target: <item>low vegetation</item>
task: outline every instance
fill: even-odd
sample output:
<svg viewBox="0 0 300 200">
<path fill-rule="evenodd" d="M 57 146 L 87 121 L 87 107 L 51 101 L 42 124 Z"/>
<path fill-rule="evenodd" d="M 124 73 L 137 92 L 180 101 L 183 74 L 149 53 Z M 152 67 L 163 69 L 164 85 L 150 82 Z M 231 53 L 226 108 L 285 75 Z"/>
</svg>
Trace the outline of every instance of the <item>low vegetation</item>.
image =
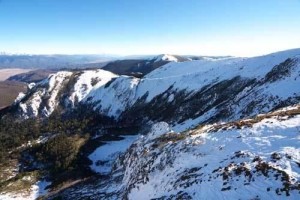
<svg viewBox="0 0 300 200">
<path fill-rule="evenodd" d="M 17 191 L 21 193 L 29 193 L 32 185 L 36 182 L 37 182 L 40 177 L 40 173 L 37 171 L 33 171 L 31 172 L 23 172 L 19 173 L 15 176 L 7 180 L 2 182 L 0 180 L 0 193 L 3 192 L 15 192 Z"/>
<path fill-rule="evenodd" d="M 67 112 L 59 108 L 47 119 L 30 119 L 19 121 L 12 115 L 5 115 L 0 120 L 0 169 L 3 176 L 0 182 L 2 189 L 6 191 L 11 191 L 7 186 L 14 185 L 25 190 L 28 186 L 41 177 L 41 174 L 52 182 L 52 188 L 62 188 L 64 185 L 72 183 L 90 176 L 94 173 L 89 168 L 89 161 L 85 155 L 91 151 L 89 147 L 91 137 L 95 135 L 99 129 L 107 127 L 111 128 L 115 126 L 113 119 L 99 115 L 98 113 L 92 110 L 87 106 L 78 106 L 78 108 L 71 111 Z M 26 176 L 34 172 L 40 175 L 30 182 L 20 180 L 18 177 L 22 175 Z M 12 173 L 11 170 L 16 170 L 18 165 L 20 165 L 19 170 Z"/>
<path fill-rule="evenodd" d="M 41 145 L 41 150 L 37 152 L 37 156 L 41 162 L 48 163 L 48 164 L 51 170 L 56 173 L 67 170 L 71 169 L 75 162 L 77 158 L 77 156 L 81 146 L 84 144 L 87 138 L 82 137 L 78 135 L 72 136 L 68 136 L 65 134 L 60 134 L 48 140 L 45 144 Z"/>
</svg>

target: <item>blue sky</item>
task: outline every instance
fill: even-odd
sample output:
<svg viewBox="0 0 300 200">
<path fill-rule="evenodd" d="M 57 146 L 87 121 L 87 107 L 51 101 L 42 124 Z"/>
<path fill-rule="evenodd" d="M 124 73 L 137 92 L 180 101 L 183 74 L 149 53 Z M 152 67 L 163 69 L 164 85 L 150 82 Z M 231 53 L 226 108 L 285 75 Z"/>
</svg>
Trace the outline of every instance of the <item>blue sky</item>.
<svg viewBox="0 0 300 200">
<path fill-rule="evenodd" d="M 254 56 L 286 49 L 300 47 L 300 0 L 189 0 L 0 0 L 0 51 L 12 53 L 50 54 L 54 53 L 69 54 L 113 54 L 128 55 L 169 53 L 174 54 L 219 55 Z"/>
</svg>

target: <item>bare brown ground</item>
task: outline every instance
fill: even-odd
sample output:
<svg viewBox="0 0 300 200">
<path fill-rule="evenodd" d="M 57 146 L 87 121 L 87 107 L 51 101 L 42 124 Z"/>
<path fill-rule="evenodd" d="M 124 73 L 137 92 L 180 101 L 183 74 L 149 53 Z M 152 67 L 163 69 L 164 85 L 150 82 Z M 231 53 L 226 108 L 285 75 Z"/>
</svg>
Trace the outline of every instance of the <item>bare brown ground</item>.
<svg viewBox="0 0 300 200">
<path fill-rule="evenodd" d="M 9 69 L 0 69 L 0 81 L 3 81 L 7 79 L 12 76 L 22 73 L 24 73 L 34 70 L 32 69 L 24 69 L 16 68 L 13 68 Z"/>
</svg>

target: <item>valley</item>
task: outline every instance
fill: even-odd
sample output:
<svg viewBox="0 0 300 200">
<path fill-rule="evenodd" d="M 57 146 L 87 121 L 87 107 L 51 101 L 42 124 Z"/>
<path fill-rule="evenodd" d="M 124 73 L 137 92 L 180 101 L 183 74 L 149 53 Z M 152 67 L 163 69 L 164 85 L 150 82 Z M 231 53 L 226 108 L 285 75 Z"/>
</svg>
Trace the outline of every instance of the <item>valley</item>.
<svg viewBox="0 0 300 200">
<path fill-rule="evenodd" d="M 32 69 L 28 69 L 14 68 L 11 68 L 7 69 L 0 69 L 0 81 L 4 81 L 8 79 L 10 77 L 14 75 L 15 75 L 28 72 L 31 71 L 32 71 Z"/>
<path fill-rule="evenodd" d="M 17 97 L 20 92 L 25 92 L 27 91 L 27 87 L 26 84 L 20 82 L 10 81 L 0 81 L 0 92 L 1 96 L 0 101 L 0 111 L 3 107 L 4 108 L 11 105 Z"/>
</svg>

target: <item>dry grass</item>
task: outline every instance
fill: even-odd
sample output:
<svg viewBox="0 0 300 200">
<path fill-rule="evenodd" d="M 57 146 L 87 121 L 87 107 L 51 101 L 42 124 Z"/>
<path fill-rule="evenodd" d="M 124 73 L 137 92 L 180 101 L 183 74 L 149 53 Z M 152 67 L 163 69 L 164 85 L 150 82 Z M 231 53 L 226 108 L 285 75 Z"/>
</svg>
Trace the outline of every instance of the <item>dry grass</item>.
<svg viewBox="0 0 300 200">
<path fill-rule="evenodd" d="M 38 171 L 34 171 L 30 172 L 25 172 L 17 174 L 16 176 L 10 179 L 0 183 L 0 192 L 11 193 L 19 192 L 23 193 L 27 193 L 29 194 L 31 187 L 38 179 L 40 175 Z"/>
<path fill-rule="evenodd" d="M 0 163 L 0 184 L 5 181 L 6 181 L 11 178 L 15 176 L 17 172 L 18 162 L 18 160 L 14 159 L 10 159 L 12 160 L 9 160 L 5 163 Z"/>
</svg>

